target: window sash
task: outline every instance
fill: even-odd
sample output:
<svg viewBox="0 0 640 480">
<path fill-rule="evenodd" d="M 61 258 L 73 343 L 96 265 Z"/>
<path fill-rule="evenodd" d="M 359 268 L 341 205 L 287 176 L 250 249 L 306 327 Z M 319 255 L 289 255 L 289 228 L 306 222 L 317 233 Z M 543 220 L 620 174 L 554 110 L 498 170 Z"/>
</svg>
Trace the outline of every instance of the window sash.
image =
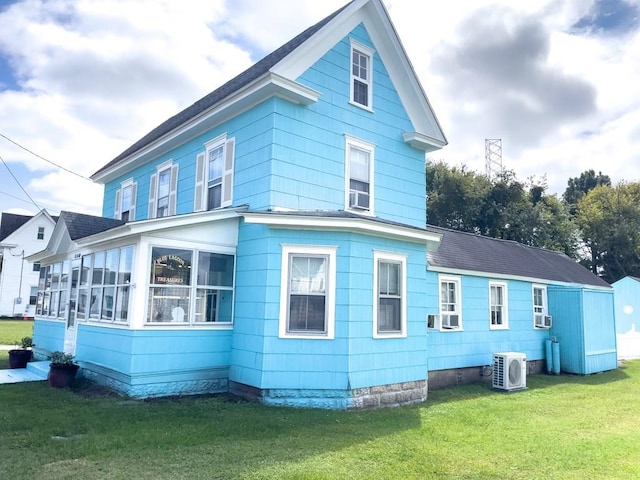
<svg viewBox="0 0 640 480">
<path fill-rule="evenodd" d="M 327 333 L 327 290 L 329 255 L 289 254 L 289 270 L 287 332 L 318 333 L 322 334 Z"/>
</svg>

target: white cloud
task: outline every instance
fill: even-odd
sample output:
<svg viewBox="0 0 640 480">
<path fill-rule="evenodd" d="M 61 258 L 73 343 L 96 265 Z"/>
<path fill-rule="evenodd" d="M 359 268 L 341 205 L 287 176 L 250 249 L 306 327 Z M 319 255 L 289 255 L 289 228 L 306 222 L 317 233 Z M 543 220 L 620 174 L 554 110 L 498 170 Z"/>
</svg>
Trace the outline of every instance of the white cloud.
<svg viewBox="0 0 640 480">
<path fill-rule="evenodd" d="M 23 0 L 0 11 L 0 55 L 13 69 L 21 90 L 0 90 L 0 132 L 51 160 L 87 177 L 167 118 L 185 108 L 297 34 L 343 5 L 347 0 L 198 1 L 146 0 Z M 589 12 L 594 2 L 535 0 L 529 2 L 452 0 L 438 5 L 410 0 L 386 0 L 387 9 L 451 144 L 432 157 L 481 171 L 484 167 L 484 138 L 503 138 L 505 167 L 515 170 L 520 178 L 547 174 L 552 191 L 563 192 L 568 178 L 590 168 L 610 175 L 615 180 L 640 180 L 640 163 L 636 153 L 640 150 L 640 33 L 628 32 L 622 41 L 612 36 L 576 34 L 571 27 Z M 29 187 L 38 198 L 54 208 L 100 214 L 101 188 L 61 172 L 0 138 L 0 154 L 10 165 L 25 164 L 31 173 Z M 0 210 L 25 207 L 0 196 Z"/>
</svg>

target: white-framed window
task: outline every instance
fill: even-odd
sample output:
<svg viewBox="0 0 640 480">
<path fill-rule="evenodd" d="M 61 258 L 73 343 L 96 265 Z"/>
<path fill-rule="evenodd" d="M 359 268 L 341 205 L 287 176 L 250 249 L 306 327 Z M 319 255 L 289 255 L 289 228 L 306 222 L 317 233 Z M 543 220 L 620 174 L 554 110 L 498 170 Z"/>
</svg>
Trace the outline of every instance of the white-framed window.
<svg viewBox="0 0 640 480">
<path fill-rule="evenodd" d="M 372 110 L 373 66 L 373 60 L 374 50 L 352 39 L 351 40 L 350 71 L 350 103 L 368 110 Z"/>
<path fill-rule="evenodd" d="M 336 247 L 325 246 L 283 245 L 282 249 L 279 333 L 280 338 L 302 338 L 333 339 L 335 326 L 335 311 Z"/>
<path fill-rule="evenodd" d="M 509 329 L 508 308 L 508 288 L 506 283 L 501 282 L 489 281 L 489 298 L 490 328 L 493 329 Z"/>
<path fill-rule="evenodd" d="M 374 338 L 401 337 L 406 337 L 407 302 L 406 285 L 406 256 L 397 254 L 375 251 L 374 256 L 374 282 L 373 286 L 374 296 L 374 328 L 373 332 Z"/>
<path fill-rule="evenodd" d="M 462 330 L 462 301 L 461 278 L 452 276 L 439 276 L 439 300 L 440 308 L 439 323 L 440 329 L 444 331 Z"/>
<path fill-rule="evenodd" d="M 534 323 L 534 328 L 540 328 L 547 329 L 551 327 L 551 318 L 548 313 L 547 289 L 545 285 L 540 285 L 534 284 L 532 287 L 533 315 Z"/>
<path fill-rule="evenodd" d="M 233 304 L 235 260 L 234 255 L 187 249 L 153 246 L 151 252 L 150 279 L 147 318 L 147 323 L 196 324 L 233 324 Z"/>
<path fill-rule="evenodd" d="M 43 240 L 44 239 L 45 231 L 45 227 L 38 227 L 37 235 L 37 239 L 39 240 Z"/>
<path fill-rule="evenodd" d="M 66 313 L 65 309 L 67 302 L 71 310 L 70 315 L 79 320 L 89 320 L 95 322 L 128 323 L 128 310 L 134 247 L 132 245 L 83 255 L 79 263 L 70 270 L 70 262 L 66 261 L 44 266 L 40 269 L 40 278 L 36 303 L 36 315 L 63 318 Z"/>
<path fill-rule="evenodd" d="M 226 133 L 204 144 L 206 151 L 196 156 L 196 177 L 194 207 L 194 211 L 212 210 L 232 205 L 233 196 L 233 180 L 235 153 L 235 138 L 227 138 Z"/>
<path fill-rule="evenodd" d="M 346 142 L 345 147 L 345 165 L 346 169 L 345 176 L 346 182 L 345 186 L 346 196 L 346 209 L 360 213 L 373 214 L 374 210 L 374 157 L 375 147 L 373 144 L 345 135 Z"/>
<path fill-rule="evenodd" d="M 178 165 L 169 160 L 163 163 L 156 168 L 156 173 L 152 174 L 150 178 L 148 213 L 149 218 L 158 218 L 176 215 L 177 186 L 178 174 Z"/>
<path fill-rule="evenodd" d="M 137 193 L 137 182 L 134 182 L 132 178 L 131 178 L 121 183 L 121 187 L 116 191 L 115 196 L 114 218 L 122 220 L 126 222 L 135 220 L 136 201 Z"/>
</svg>

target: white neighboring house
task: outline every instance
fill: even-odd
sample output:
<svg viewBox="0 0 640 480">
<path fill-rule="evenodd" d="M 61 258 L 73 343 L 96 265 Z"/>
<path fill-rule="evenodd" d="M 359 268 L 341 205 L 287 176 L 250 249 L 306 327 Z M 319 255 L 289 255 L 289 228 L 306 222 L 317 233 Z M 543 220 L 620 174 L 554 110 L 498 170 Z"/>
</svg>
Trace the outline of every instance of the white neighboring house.
<svg viewBox="0 0 640 480">
<path fill-rule="evenodd" d="M 47 245 L 58 217 L 51 217 L 45 209 L 33 216 L 21 215 L 3 212 L 0 218 L 0 316 L 23 316 L 33 317 L 35 310 L 40 265 L 28 262 L 25 258 L 32 254 L 43 250 Z"/>
</svg>

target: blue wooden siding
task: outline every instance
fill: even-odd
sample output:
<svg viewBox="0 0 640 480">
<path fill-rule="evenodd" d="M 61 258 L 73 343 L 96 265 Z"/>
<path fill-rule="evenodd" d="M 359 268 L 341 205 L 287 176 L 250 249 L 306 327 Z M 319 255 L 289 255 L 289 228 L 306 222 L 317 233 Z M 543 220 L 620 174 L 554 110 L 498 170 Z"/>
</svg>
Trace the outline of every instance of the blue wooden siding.
<svg viewBox="0 0 640 480">
<path fill-rule="evenodd" d="M 489 282 L 493 279 L 473 276 L 461 276 L 462 302 L 462 331 L 442 331 L 431 329 L 428 336 L 429 356 L 429 370 L 440 370 L 488 365 L 492 363 L 493 353 L 505 351 L 516 351 L 525 353 L 528 360 L 541 360 L 545 358 L 544 343 L 549 334 L 547 330 L 535 329 L 533 325 L 533 311 L 532 284 L 524 281 L 507 281 L 509 326 L 508 330 L 490 330 L 489 295 Z M 431 271 L 426 288 L 432 293 L 429 299 L 429 313 L 439 314 L 438 297 L 438 275 Z"/>
<path fill-rule="evenodd" d="M 560 343 L 560 367 L 563 372 L 582 374 L 589 374 L 617 368 L 617 354 L 614 322 L 613 291 L 560 287 L 550 287 L 548 291 L 549 301 L 549 310 L 553 317 L 553 327 L 550 334 Z"/>
<path fill-rule="evenodd" d="M 322 94 L 319 101 L 307 107 L 296 105 L 279 98 L 272 98 L 227 122 L 105 185 L 102 216 L 113 217 L 115 193 L 122 181 L 132 177 L 138 183 L 136 203 L 136 220 L 147 219 L 150 177 L 158 165 L 170 159 L 179 166 L 176 213 L 192 213 L 194 205 L 195 167 L 197 154 L 204 151 L 204 143 L 223 133 L 236 139 L 233 205 L 249 205 L 251 209 L 285 208 L 307 210 L 325 209 L 338 210 L 345 207 L 345 133 L 375 144 L 374 186 L 376 216 L 423 228 L 426 223 L 424 153 L 409 146 L 402 140 L 402 133 L 414 130 L 391 80 L 378 55 L 374 55 L 373 113 L 349 104 L 350 37 L 372 47 L 367 31 L 360 25 L 297 79 L 302 83 L 319 90 Z"/>
<path fill-rule="evenodd" d="M 634 323 L 636 331 L 640 330 L 640 281 L 631 277 L 626 277 L 613 283 L 614 291 L 616 325 L 616 330 L 619 335 L 631 332 Z"/>
<path fill-rule="evenodd" d="M 242 225 L 238 248 L 235 321 L 230 374 L 230 380 L 264 389 L 285 391 L 299 389 L 310 389 L 331 391 L 416 380 L 424 380 L 426 376 L 426 339 L 424 285 L 425 275 L 424 266 L 425 250 L 424 246 L 349 234 L 271 229 L 265 226 Z M 337 259 L 335 340 L 278 338 L 282 244 L 337 246 Z M 373 253 L 374 249 L 408 255 L 408 339 L 373 339 Z"/>
<path fill-rule="evenodd" d="M 48 320 L 34 319 L 33 334 L 34 342 L 36 345 L 35 352 L 42 352 L 47 355 L 54 351 L 62 351 L 64 347 L 64 341 L 66 326 L 65 322 Z"/>
</svg>

